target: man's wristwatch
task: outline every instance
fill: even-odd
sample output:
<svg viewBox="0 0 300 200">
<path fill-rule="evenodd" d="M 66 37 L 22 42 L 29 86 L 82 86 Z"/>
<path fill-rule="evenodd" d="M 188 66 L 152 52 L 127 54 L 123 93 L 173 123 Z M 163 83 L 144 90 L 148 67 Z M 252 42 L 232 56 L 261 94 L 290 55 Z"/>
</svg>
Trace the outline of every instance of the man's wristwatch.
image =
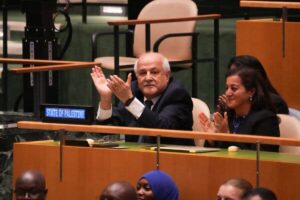
<svg viewBox="0 0 300 200">
<path fill-rule="evenodd" d="M 127 100 L 126 101 L 124 104 L 126 107 L 130 105 L 135 98 L 135 96 L 133 96 Z"/>
</svg>

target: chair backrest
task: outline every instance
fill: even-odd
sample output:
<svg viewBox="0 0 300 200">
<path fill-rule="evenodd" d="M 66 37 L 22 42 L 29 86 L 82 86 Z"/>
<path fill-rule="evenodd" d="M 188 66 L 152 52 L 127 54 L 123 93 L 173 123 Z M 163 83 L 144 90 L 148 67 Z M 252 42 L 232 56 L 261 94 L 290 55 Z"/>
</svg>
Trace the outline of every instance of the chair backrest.
<svg viewBox="0 0 300 200">
<path fill-rule="evenodd" d="M 198 12 L 196 4 L 191 0 L 154 0 L 147 4 L 141 11 L 137 19 L 156 19 L 171 18 L 188 17 L 197 16 Z M 178 37 L 176 38 L 171 38 L 167 39 L 160 45 L 159 52 L 166 56 L 170 60 L 190 60 L 192 57 L 192 53 L 191 49 L 192 43 L 192 37 Z M 188 32 L 194 32 L 196 25 L 196 21 L 189 21 L 185 22 L 177 22 L 167 23 L 151 24 L 150 28 L 151 32 L 151 49 L 153 49 L 153 45 L 157 39 L 163 35 L 171 33 Z M 138 57 L 145 52 L 145 25 L 138 25 L 135 27 L 134 38 L 134 45 L 133 47 L 135 56 Z"/>
<path fill-rule="evenodd" d="M 193 121 L 194 121 L 192 129 L 194 130 L 192 131 L 204 131 L 199 121 L 198 116 L 200 112 L 202 112 L 208 117 L 210 117 L 210 112 L 209 108 L 206 103 L 201 100 L 196 98 L 192 98 L 193 104 L 193 111 L 192 109 L 193 117 Z M 204 146 L 204 141 L 206 140 L 195 140 L 197 146 Z"/>
<path fill-rule="evenodd" d="M 296 117 L 299 121 L 300 119 L 300 110 L 293 108 L 289 108 L 289 113 L 290 115 Z"/>
<path fill-rule="evenodd" d="M 291 138 L 300 138 L 300 121 L 296 118 L 293 116 L 282 114 L 277 114 L 277 115 L 280 119 L 280 125 L 279 123 L 280 133 L 280 137 Z M 279 151 L 282 152 L 291 153 L 295 153 L 300 154 L 300 147 L 288 146 L 280 146 L 280 147 Z"/>
</svg>

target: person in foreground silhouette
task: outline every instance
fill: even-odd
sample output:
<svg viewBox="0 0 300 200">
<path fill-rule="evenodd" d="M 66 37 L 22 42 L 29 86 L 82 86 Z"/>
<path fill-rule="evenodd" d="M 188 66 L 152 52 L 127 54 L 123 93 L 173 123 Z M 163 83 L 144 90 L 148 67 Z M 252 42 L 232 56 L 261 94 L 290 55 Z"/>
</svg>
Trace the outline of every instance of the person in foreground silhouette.
<svg viewBox="0 0 300 200">
<path fill-rule="evenodd" d="M 47 190 L 44 176 L 38 171 L 34 170 L 28 170 L 19 175 L 16 180 L 14 193 L 15 193 L 16 200 L 44 200 L 46 199 L 48 190 Z"/>
<path fill-rule="evenodd" d="M 254 188 L 246 193 L 244 196 L 243 200 L 277 200 L 277 198 L 274 192 L 267 188 L 259 187 L 258 188 Z"/>
<path fill-rule="evenodd" d="M 117 182 L 113 182 L 106 186 L 101 193 L 99 200 L 136 200 L 136 193 L 135 189 L 130 183 L 123 181 L 115 181 Z"/>
<path fill-rule="evenodd" d="M 218 191 L 216 200 L 241 200 L 245 193 L 252 189 L 252 184 L 246 180 L 241 178 L 233 178 L 226 181 L 220 186 Z"/>
<path fill-rule="evenodd" d="M 179 192 L 177 187 L 175 183 L 171 177 L 169 175 L 162 171 L 158 170 L 154 170 L 144 174 L 138 181 L 136 188 L 137 192 L 137 199 L 140 200 L 178 200 L 179 198 Z"/>
</svg>

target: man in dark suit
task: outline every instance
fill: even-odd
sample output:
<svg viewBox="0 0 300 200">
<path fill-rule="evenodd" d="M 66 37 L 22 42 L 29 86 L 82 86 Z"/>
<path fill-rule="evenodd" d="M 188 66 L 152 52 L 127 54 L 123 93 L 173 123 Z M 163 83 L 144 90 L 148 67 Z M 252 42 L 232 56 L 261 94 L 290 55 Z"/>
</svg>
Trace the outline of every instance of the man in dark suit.
<svg viewBox="0 0 300 200">
<path fill-rule="evenodd" d="M 191 97 L 181 84 L 174 78 L 170 76 L 170 66 L 168 60 L 162 55 L 158 53 L 150 52 L 140 56 L 134 67 L 137 80 L 132 82 L 132 77 L 130 73 L 125 81 L 116 75 L 112 75 L 107 80 L 100 67 L 94 67 L 91 74 L 93 81 L 100 96 L 100 100 L 97 119 L 102 123 L 124 126 L 168 129 L 187 130 L 192 130 L 193 121 L 192 114 L 192 110 L 193 106 Z M 162 138 L 161 142 L 167 144 L 177 144 L 194 145 L 194 141 L 189 139 L 167 138 Z M 139 142 L 154 143 L 156 138 L 146 137 L 139 137 Z M 113 93 L 120 101 L 119 105 L 112 108 L 112 97 Z M 138 136 L 126 136 L 126 141 L 138 141 Z"/>
</svg>

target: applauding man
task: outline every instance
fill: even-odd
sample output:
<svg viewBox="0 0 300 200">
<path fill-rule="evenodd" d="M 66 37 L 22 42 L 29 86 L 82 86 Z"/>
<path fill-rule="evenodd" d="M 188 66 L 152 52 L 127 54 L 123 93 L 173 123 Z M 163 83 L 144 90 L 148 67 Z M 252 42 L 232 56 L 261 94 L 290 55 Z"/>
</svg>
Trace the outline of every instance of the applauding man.
<svg viewBox="0 0 300 200">
<path fill-rule="evenodd" d="M 134 71 L 137 77 L 137 81 L 132 81 L 132 77 L 130 73 L 125 81 L 116 75 L 106 78 L 100 67 L 94 67 L 91 74 L 92 79 L 99 94 L 100 100 L 97 118 L 101 123 L 110 124 L 121 126 L 156 128 L 170 129 L 191 130 L 193 125 L 192 110 L 193 106 L 191 97 L 181 84 L 170 75 L 171 72 L 168 60 L 162 55 L 158 53 L 150 52 L 140 56 L 134 67 Z M 162 138 L 162 143 L 169 144 L 175 144 L 194 145 L 193 140 L 172 138 Z M 126 136 L 126 141 L 137 141 L 149 143 L 155 143 L 155 138 L 148 137 Z M 115 95 L 120 101 L 119 105 L 115 107 L 112 106 L 112 95 Z"/>
</svg>

